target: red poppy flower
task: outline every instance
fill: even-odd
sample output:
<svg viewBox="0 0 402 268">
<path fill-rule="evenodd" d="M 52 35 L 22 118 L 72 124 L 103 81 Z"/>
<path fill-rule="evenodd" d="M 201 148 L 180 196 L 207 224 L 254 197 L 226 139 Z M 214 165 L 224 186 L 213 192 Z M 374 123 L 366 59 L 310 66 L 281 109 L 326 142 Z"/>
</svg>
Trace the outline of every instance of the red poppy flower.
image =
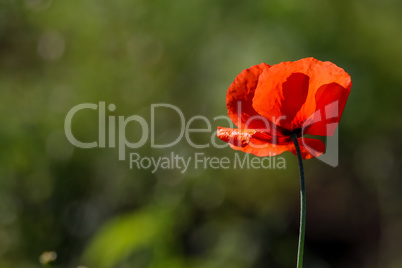
<svg viewBox="0 0 402 268">
<path fill-rule="evenodd" d="M 222 140 L 229 143 L 232 148 L 259 156 L 273 156 L 289 150 L 296 155 L 295 147 L 290 136 L 294 132 L 297 136 L 303 158 L 308 159 L 321 155 L 325 149 L 324 143 L 318 139 L 302 137 L 306 134 L 325 136 L 332 136 L 339 122 L 351 88 L 351 80 L 349 75 L 341 68 L 330 62 L 322 62 L 313 58 L 306 58 L 293 62 L 284 62 L 271 66 L 264 63 L 254 66 L 241 72 L 228 89 L 226 100 L 229 117 L 238 128 L 236 129 L 218 127 L 217 135 Z"/>
</svg>

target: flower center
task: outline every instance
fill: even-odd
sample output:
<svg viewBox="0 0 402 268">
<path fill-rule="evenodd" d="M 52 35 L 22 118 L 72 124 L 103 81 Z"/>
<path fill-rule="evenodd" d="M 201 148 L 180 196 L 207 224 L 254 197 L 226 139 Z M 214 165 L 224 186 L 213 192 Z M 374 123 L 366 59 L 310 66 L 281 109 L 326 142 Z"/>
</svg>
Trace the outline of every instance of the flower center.
<svg viewBox="0 0 402 268">
<path fill-rule="evenodd" d="M 286 129 L 282 130 L 282 134 L 286 136 L 289 136 L 294 133 L 294 135 L 295 133 L 297 137 L 301 137 L 302 135 L 302 128 L 298 128 L 293 130 L 288 130 Z"/>
</svg>

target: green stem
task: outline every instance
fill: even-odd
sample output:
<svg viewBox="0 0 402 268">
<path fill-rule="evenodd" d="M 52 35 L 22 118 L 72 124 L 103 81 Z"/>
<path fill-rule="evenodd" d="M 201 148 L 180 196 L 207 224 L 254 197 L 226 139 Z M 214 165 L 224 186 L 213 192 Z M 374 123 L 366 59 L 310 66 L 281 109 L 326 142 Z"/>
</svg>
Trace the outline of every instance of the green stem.
<svg viewBox="0 0 402 268">
<path fill-rule="evenodd" d="M 304 170 L 302 161 L 302 157 L 299 144 L 297 139 L 297 135 L 294 133 L 292 133 L 291 136 L 292 139 L 296 149 L 298 159 L 300 179 L 300 219 L 299 240 L 298 247 L 297 264 L 297 268 L 302 268 L 303 266 L 304 244 L 305 237 L 306 215 L 306 195 L 305 191 Z"/>
</svg>

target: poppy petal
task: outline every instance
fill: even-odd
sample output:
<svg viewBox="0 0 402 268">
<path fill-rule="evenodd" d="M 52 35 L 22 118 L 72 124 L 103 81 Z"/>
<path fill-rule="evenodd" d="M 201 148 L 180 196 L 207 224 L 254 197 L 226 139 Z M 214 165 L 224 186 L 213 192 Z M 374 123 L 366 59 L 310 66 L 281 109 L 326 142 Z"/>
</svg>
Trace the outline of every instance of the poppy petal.
<svg viewBox="0 0 402 268">
<path fill-rule="evenodd" d="M 252 129 L 242 129 L 244 130 L 238 129 L 226 128 L 218 127 L 217 134 L 218 138 L 226 142 L 234 145 L 238 147 L 244 147 L 248 145 L 252 136 L 256 133 L 256 131 Z"/>
<path fill-rule="evenodd" d="M 282 137 L 272 136 L 268 133 L 261 131 L 250 129 L 244 130 L 218 127 L 217 136 L 222 140 L 229 143 L 229 144 L 233 149 L 238 150 L 249 153 L 259 156 L 273 156 L 281 153 L 285 151 L 289 151 L 292 145 L 291 139 L 287 137 Z"/>
<path fill-rule="evenodd" d="M 269 133 L 260 130 L 250 129 L 234 129 L 230 128 L 218 127 L 217 134 L 218 138 L 233 145 L 237 147 L 242 147 L 249 146 L 257 148 L 264 147 L 266 143 L 280 145 L 288 144 L 291 143 L 291 139 L 288 137 L 273 135 Z"/>
<path fill-rule="evenodd" d="M 253 102 L 253 107 L 262 115 L 275 123 L 288 130 L 300 128 L 301 124 L 299 123 L 293 123 L 295 117 L 305 102 L 308 94 L 309 86 L 309 78 L 306 74 L 300 73 L 293 73 L 289 74 L 285 72 L 275 74 L 275 79 L 271 79 L 272 73 L 268 71 L 262 73 L 258 84 Z M 280 82 L 285 81 L 282 83 L 277 83 L 278 80 Z"/>
<path fill-rule="evenodd" d="M 236 126 L 240 128 L 264 129 L 268 129 L 271 127 L 271 123 L 255 111 L 252 104 L 256 87 L 260 76 L 263 71 L 271 67 L 265 63 L 261 63 L 244 70 L 238 75 L 230 86 L 227 92 L 226 102 L 229 116 Z"/>
<path fill-rule="evenodd" d="M 309 159 L 317 157 L 324 153 L 325 149 L 325 145 L 324 144 L 321 140 L 309 138 L 298 138 L 298 140 L 303 160 L 304 159 Z M 296 155 L 297 155 L 297 153 L 294 144 L 291 148 L 291 152 Z"/>
<path fill-rule="evenodd" d="M 341 118 L 348 96 L 350 92 L 351 82 L 347 88 L 345 88 L 340 85 L 336 83 L 332 83 L 321 86 L 317 91 L 315 96 L 316 102 L 316 111 L 311 117 L 310 115 L 311 120 L 309 120 L 304 128 L 306 134 L 314 135 L 327 136 L 333 136 L 336 128 Z"/>
<path fill-rule="evenodd" d="M 267 133 L 255 130 L 246 130 L 226 128 L 218 127 L 217 136 L 222 140 L 229 143 L 231 148 L 256 155 L 261 157 L 278 155 L 286 151 L 290 151 L 296 155 L 295 147 L 290 138 L 276 140 L 274 144 L 272 136 Z M 298 138 L 299 144 L 303 158 L 306 159 L 317 157 L 325 151 L 325 146 L 323 142 L 317 139 L 305 138 Z"/>
<path fill-rule="evenodd" d="M 290 151 L 292 144 L 282 145 L 278 145 L 266 143 L 265 146 L 258 148 L 251 146 L 248 145 L 244 147 L 237 147 L 231 144 L 230 145 L 232 149 L 238 150 L 243 152 L 248 153 L 261 157 L 271 156 L 275 156 L 281 154 L 286 151 Z"/>
<path fill-rule="evenodd" d="M 291 143 L 280 145 L 265 143 L 264 146 L 260 146 L 258 147 L 247 145 L 243 147 L 238 147 L 231 144 L 230 145 L 233 149 L 245 152 L 246 153 L 250 153 L 260 157 L 271 156 L 278 155 L 286 151 L 290 151 L 297 156 L 296 150 L 294 144 Z M 303 160 L 304 159 L 309 159 L 317 157 L 321 155 L 325 150 L 325 146 L 323 142 L 319 140 L 315 139 L 305 138 L 299 138 L 298 140 Z"/>
<path fill-rule="evenodd" d="M 265 69 L 261 75 L 254 95 L 253 104 L 255 111 L 281 127 L 291 130 L 301 128 L 304 122 L 315 112 L 316 106 L 316 93 L 320 87 L 327 84 L 336 83 L 345 88 L 350 87 L 350 76 L 341 68 L 330 62 L 322 62 L 312 58 L 308 58 L 293 62 L 283 62 L 272 66 L 268 69 Z"/>
</svg>

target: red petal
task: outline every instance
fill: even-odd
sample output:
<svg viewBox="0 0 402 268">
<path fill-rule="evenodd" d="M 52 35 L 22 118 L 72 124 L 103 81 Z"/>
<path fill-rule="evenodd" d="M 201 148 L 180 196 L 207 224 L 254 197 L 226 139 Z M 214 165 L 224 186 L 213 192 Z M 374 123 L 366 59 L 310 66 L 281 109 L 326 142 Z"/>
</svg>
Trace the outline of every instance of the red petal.
<svg viewBox="0 0 402 268">
<path fill-rule="evenodd" d="M 218 127 L 217 136 L 222 140 L 229 143 L 232 148 L 236 150 L 240 150 L 244 152 L 251 153 L 258 156 L 273 156 L 281 153 L 285 151 L 289 151 L 292 145 L 290 138 L 272 136 L 268 133 L 261 131 L 250 129 L 245 130 L 239 129 L 224 128 Z"/>
<path fill-rule="evenodd" d="M 237 147 L 231 144 L 230 145 L 233 149 L 252 154 L 261 157 L 271 156 L 275 156 L 280 154 L 286 151 L 290 151 L 292 146 L 291 144 L 285 145 L 278 145 L 266 143 L 264 147 L 257 148 L 250 146 L 241 147 Z"/>
<path fill-rule="evenodd" d="M 309 77 L 302 73 L 291 73 L 290 75 L 286 72 L 276 73 L 274 78 L 273 73 L 266 71 L 260 76 L 260 80 L 258 84 L 253 103 L 254 108 L 262 115 L 284 128 L 290 130 L 300 128 L 303 122 L 297 122 L 296 114 L 299 112 L 307 97 L 309 86 Z"/>
<path fill-rule="evenodd" d="M 332 136 L 340 120 L 350 91 L 351 83 L 349 84 L 348 88 L 345 88 L 340 85 L 336 83 L 332 83 L 321 86 L 317 91 L 315 96 L 316 102 L 316 111 L 311 117 L 311 119 L 306 127 L 304 132 L 311 135 Z"/>
<path fill-rule="evenodd" d="M 261 157 L 278 155 L 286 151 L 290 151 L 296 155 L 295 146 L 289 138 L 277 140 L 272 144 L 272 136 L 264 132 L 253 130 L 245 130 L 225 128 L 219 127 L 217 134 L 220 139 L 230 144 L 231 148 L 255 155 Z M 308 159 L 317 157 L 325 151 L 325 146 L 323 142 L 317 139 L 305 138 L 300 138 L 298 139 L 303 159 Z"/>
<path fill-rule="evenodd" d="M 218 137 L 222 140 L 226 142 L 234 145 L 238 147 L 244 147 L 248 145 L 252 136 L 256 133 L 256 130 L 248 129 L 244 130 L 218 127 L 217 134 Z"/>
<path fill-rule="evenodd" d="M 272 135 L 269 133 L 260 130 L 250 129 L 234 129 L 230 128 L 218 127 L 217 136 L 222 140 L 238 147 L 245 147 L 246 145 L 255 146 L 257 147 L 263 144 L 267 143 L 281 145 L 291 143 L 291 139 L 288 137 Z"/>
<path fill-rule="evenodd" d="M 260 77 L 254 97 L 253 104 L 255 111 L 280 126 L 289 130 L 293 130 L 302 127 L 304 122 L 310 115 L 314 114 L 316 107 L 316 93 L 320 87 L 327 84 L 336 83 L 345 88 L 350 88 L 350 76 L 342 69 L 330 62 L 322 62 L 312 58 L 308 58 L 293 62 L 285 62 L 274 65 L 270 68 L 264 70 Z"/>
<path fill-rule="evenodd" d="M 252 105 L 255 90 L 260 76 L 263 71 L 268 69 L 271 67 L 265 63 L 261 63 L 244 70 L 238 75 L 230 86 L 227 92 L 226 102 L 229 116 L 236 126 L 240 128 L 265 129 L 270 129 L 271 123 L 255 111 Z"/>
<path fill-rule="evenodd" d="M 324 153 L 325 149 L 325 145 L 324 144 L 321 140 L 308 138 L 298 138 L 298 140 L 301 152 L 303 159 L 309 159 L 317 157 L 323 153 Z M 297 153 L 294 144 L 291 149 L 291 152 L 296 155 L 297 155 Z"/>
</svg>

